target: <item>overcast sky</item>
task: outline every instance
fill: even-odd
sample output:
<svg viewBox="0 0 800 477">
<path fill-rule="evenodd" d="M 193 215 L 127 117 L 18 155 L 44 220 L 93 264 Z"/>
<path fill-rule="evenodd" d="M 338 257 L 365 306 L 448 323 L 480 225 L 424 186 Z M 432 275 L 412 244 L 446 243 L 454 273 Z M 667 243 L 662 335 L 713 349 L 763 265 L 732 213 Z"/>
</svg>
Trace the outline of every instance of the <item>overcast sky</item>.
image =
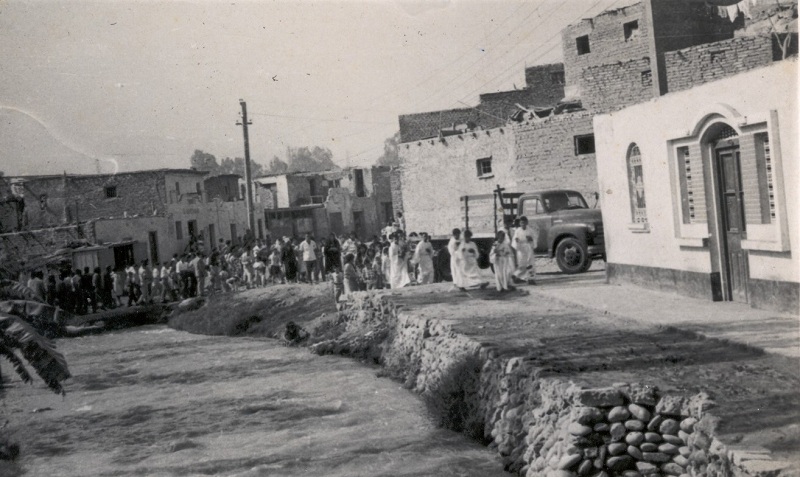
<svg viewBox="0 0 800 477">
<path fill-rule="evenodd" d="M 284 158 L 286 147 L 319 146 L 331 148 L 339 165 L 372 164 L 382 152 L 383 140 L 398 130 L 397 115 L 475 105 L 479 93 L 524 87 L 524 66 L 561 61 L 560 30 L 567 25 L 605 10 L 635 3 L 631 0 L 562 0 L 442 2 L 256 2 L 26 1 L 4 0 L 0 5 L 0 168 L 6 175 L 48 173 L 126 170 L 187 166 L 195 148 L 223 157 L 243 156 L 242 131 L 234 124 L 239 118 L 239 98 L 246 99 L 250 118 L 251 158 L 266 165 L 274 155 Z"/>
</svg>

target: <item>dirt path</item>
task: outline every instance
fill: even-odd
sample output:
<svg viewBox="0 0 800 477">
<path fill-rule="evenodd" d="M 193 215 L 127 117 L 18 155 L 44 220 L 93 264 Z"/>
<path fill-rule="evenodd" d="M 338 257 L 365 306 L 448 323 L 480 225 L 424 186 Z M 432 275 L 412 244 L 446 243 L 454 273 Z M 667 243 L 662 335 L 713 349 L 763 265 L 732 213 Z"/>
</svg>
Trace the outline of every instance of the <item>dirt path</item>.
<svg viewBox="0 0 800 477">
<path fill-rule="evenodd" d="M 192 475 L 288 476 L 313 475 L 336 476 L 481 476 L 504 475 L 492 452 L 453 432 L 436 429 L 425 415 L 422 401 L 390 380 L 375 378 L 375 370 L 347 359 L 315 356 L 302 349 L 284 348 L 266 339 L 192 335 L 157 325 L 90 337 L 60 340 L 58 346 L 65 353 L 74 376 L 68 385 L 66 399 L 46 393 L 42 385 L 29 386 L 13 381 L 1 408 L 13 437 L 23 445 L 19 466 L 33 476 Z"/>
</svg>

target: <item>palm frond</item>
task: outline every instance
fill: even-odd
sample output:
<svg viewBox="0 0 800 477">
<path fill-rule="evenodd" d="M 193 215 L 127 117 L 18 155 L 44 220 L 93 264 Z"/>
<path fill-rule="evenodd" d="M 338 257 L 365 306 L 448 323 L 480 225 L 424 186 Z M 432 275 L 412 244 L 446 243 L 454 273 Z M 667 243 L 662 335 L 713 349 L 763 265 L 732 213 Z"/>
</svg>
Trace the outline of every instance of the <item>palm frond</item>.
<svg viewBox="0 0 800 477">
<path fill-rule="evenodd" d="M 23 361 L 9 348 L 4 345 L 0 344 L 0 356 L 4 357 L 9 361 L 10 361 L 15 370 L 24 383 L 29 383 L 33 381 L 32 377 L 28 371 L 25 367 Z"/>
<path fill-rule="evenodd" d="M 0 312 L 0 338 L 5 346 L 10 349 L 17 349 L 52 391 L 62 394 L 66 393 L 60 383 L 71 376 L 64 356 L 55 349 L 55 345 L 48 339 L 42 336 L 29 324 L 16 315 Z"/>
<path fill-rule="evenodd" d="M 35 328 L 40 333 L 47 335 L 59 335 L 65 326 L 69 314 L 60 308 L 36 301 L 24 300 L 5 300 L 0 302 L 0 313 L 5 313 L 16 316 L 23 319 Z"/>
<path fill-rule="evenodd" d="M 0 279 L 0 300 L 26 300 L 38 302 L 42 302 L 42 301 L 31 288 L 17 281 L 6 279 Z"/>
</svg>

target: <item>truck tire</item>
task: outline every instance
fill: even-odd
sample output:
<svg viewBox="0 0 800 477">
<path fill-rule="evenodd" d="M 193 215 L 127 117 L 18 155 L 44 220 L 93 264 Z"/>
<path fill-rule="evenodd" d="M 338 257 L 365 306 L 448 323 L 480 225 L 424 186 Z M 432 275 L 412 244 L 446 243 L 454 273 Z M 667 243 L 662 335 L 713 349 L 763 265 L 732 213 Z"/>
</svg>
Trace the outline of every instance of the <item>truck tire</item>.
<svg viewBox="0 0 800 477">
<path fill-rule="evenodd" d="M 592 261 L 588 254 L 587 245 L 573 237 L 566 237 L 558 243 L 555 254 L 557 264 L 562 272 L 568 274 L 575 274 L 585 272 L 591 265 Z"/>
</svg>

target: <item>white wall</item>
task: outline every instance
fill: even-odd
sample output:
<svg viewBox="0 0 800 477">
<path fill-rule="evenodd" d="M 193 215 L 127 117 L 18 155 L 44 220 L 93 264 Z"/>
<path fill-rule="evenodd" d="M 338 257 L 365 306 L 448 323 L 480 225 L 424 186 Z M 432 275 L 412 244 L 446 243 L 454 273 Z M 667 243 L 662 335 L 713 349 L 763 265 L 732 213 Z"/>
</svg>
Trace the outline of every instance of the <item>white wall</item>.
<svg viewBox="0 0 800 477">
<path fill-rule="evenodd" d="M 599 183 L 609 262 L 707 273 L 711 271 L 710 249 L 700 246 L 701 234 L 708 235 L 708 227 L 687 227 L 675 216 L 680 213 L 680 197 L 676 193 L 677 169 L 673 141 L 699 134 L 697 126 L 715 115 L 739 131 L 748 131 L 762 123 L 770 135 L 776 178 L 784 182 L 783 187 L 776 187 L 778 218 L 768 225 L 748 226 L 750 277 L 758 279 L 798 282 L 800 278 L 800 236 L 798 232 L 798 181 L 800 177 L 797 137 L 797 60 L 793 59 L 683 91 L 671 94 L 609 114 L 595 116 L 594 121 Z M 626 158 L 630 143 L 636 143 L 641 149 L 649 231 L 637 230 L 631 219 Z M 693 171 L 699 181 L 702 172 Z"/>
</svg>

